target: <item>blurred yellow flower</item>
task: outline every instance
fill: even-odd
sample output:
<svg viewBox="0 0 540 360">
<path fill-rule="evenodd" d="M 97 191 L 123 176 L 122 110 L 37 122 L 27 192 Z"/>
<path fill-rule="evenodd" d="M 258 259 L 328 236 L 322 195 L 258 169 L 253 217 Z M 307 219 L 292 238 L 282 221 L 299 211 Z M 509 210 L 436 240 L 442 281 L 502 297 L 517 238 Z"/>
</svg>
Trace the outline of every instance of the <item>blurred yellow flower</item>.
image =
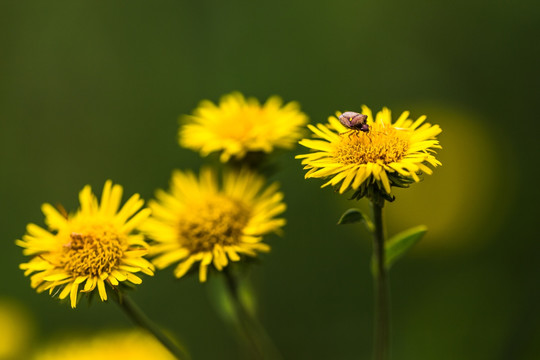
<svg viewBox="0 0 540 360">
<path fill-rule="evenodd" d="M 70 296 L 71 307 L 76 308 L 79 293 L 89 293 L 97 289 L 102 301 L 107 300 L 106 283 L 113 288 L 126 280 L 134 284 L 140 284 L 143 280 L 134 274 L 140 271 L 148 275 L 153 275 L 153 265 L 142 257 L 147 254 L 147 245 L 142 234 L 132 234 L 136 226 L 150 215 L 150 209 L 139 210 L 143 205 L 144 201 L 140 199 L 138 194 L 133 195 L 119 211 L 123 188 L 119 185 L 112 185 L 112 181 L 107 181 L 104 187 L 100 204 L 88 185 L 79 194 L 80 208 L 74 215 L 63 214 L 49 204 L 44 204 L 42 208 L 49 231 L 32 223 L 27 226 L 27 234 L 15 243 L 24 248 L 23 254 L 34 257 L 27 263 L 20 264 L 20 268 L 25 270 L 25 275 L 31 275 L 31 286 L 39 292 L 47 290 L 54 296 L 58 291 L 60 300 Z"/>
<path fill-rule="evenodd" d="M 149 334 L 141 331 L 125 331 L 121 332 L 102 333 L 93 337 L 75 338 L 54 343 L 36 352 L 31 360 L 94 360 L 98 359 L 103 360 L 118 360 L 122 359 L 137 360 L 174 360 L 175 358 L 171 353 Z"/>
<path fill-rule="evenodd" d="M 10 299 L 4 298 L 0 298 L 0 359 L 21 359 L 26 357 L 24 353 L 27 351 L 29 343 L 34 331 L 32 321 L 22 305 Z"/>
<path fill-rule="evenodd" d="M 342 193 L 351 188 L 355 190 L 363 189 L 374 183 L 383 193 L 390 194 L 392 186 L 402 186 L 412 182 L 420 182 L 419 173 L 431 174 L 432 170 L 427 165 L 437 166 L 442 164 L 434 157 L 435 149 L 441 148 L 436 137 L 441 131 L 440 126 L 424 123 L 426 116 L 422 116 L 414 121 L 408 118 L 409 112 L 403 112 L 393 124 L 389 108 L 384 108 L 373 117 L 371 110 L 367 106 L 362 106 L 362 114 L 367 116 L 368 131 L 344 126 L 338 119 L 341 113 L 328 117 L 329 124 L 307 125 L 317 139 L 302 139 L 299 144 L 316 151 L 298 156 L 307 171 L 305 178 L 331 178 L 323 186 L 341 184 L 338 191 Z"/>
<path fill-rule="evenodd" d="M 262 106 L 256 98 L 246 98 L 237 91 L 222 97 L 218 106 L 207 100 L 202 101 L 192 114 L 182 117 L 182 125 L 179 132 L 179 141 L 181 146 L 200 152 L 203 157 L 213 152 L 222 151 L 220 158 L 222 162 L 227 162 L 232 156 L 238 160 L 243 158 L 249 152 L 261 152 L 269 153 L 275 148 L 292 148 L 296 142 L 303 134 L 303 127 L 307 122 L 307 116 L 299 110 L 299 104 L 295 102 L 290 102 L 283 106 L 282 100 L 276 96 L 270 97 Z"/>
<path fill-rule="evenodd" d="M 258 252 L 268 252 L 271 248 L 262 241 L 262 235 L 272 232 L 278 232 L 285 223 L 284 219 L 275 217 L 283 212 L 287 206 L 282 202 L 283 194 L 277 191 L 277 183 L 272 185 L 263 190 L 265 179 L 245 169 L 235 172 L 228 172 L 224 176 L 221 190 L 215 174 L 211 169 L 203 169 L 198 180 L 192 172 L 175 171 L 172 177 L 170 194 L 159 189 L 157 193 L 158 201 L 151 201 L 149 205 L 154 215 L 140 227 L 157 243 L 150 248 L 151 256 L 158 256 L 152 261 L 160 269 L 179 261 L 174 273 L 177 278 L 184 276 L 194 263 L 200 261 L 199 279 L 203 283 L 207 278 L 207 267 L 213 262 L 216 269 L 221 271 L 231 261 L 239 261 L 241 254 L 255 257 Z"/>
</svg>

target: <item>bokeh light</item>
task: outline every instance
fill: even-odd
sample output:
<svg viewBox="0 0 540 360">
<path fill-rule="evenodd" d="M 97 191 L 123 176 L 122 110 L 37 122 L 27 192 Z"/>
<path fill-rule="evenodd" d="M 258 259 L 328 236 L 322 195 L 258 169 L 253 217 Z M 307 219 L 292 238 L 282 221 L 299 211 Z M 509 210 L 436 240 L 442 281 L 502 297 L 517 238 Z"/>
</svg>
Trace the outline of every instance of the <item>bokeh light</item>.
<svg viewBox="0 0 540 360">
<path fill-rule="evenodd" d="M 33 338 L 35 330 L 33 321 L 29 312 L 19 303 L 15 299 L 4 297 L 0 297 L 0 359 L 22 359 L 24 358 Z"/>
<path fill-rule="evenodd" d="M 33 360 L 93 360 L 97 359 L 110 360 L 124 359 L 137 360 L 145 360 L 149 359 L 162 360 L 173 360 L 176 358 L 170 353 L 154 338 L 148 333 L 138 330 L 118 330 L 98 333 L 59 338 L 53 339 L 50 343 L 37 350 L 35 354 L 30 358 Z"/>
<path fill-rule="evenodd" d="M 512 176 L 500 166 L 500 162 L 505 160 L 504 150 L 499 146 L 501 140 L 486 119 L 467 111 L 446 106 L 420 105 L 415 107 L 428 115 L 428 121 L 440 124 L 443 130 L 440 139 L 443 149 L 439 150 L 437 158 L 444 164 L 430 176 L 424 176 L 424 180 L 419 184 L 414 184 L 408 189 L 396 189 L 395 193 L 397 200 L 388 206 L 388 221 L 391 231 L 395 232 L 421 223 L 427 225 L 429 230 L 425 240 L 419 244 L 419 249 L 438 251 L 445 253 L 455 250 L 475 249 L 486 244 L 494 233 L 498 231 L 513 196 Z"/>
</svg>

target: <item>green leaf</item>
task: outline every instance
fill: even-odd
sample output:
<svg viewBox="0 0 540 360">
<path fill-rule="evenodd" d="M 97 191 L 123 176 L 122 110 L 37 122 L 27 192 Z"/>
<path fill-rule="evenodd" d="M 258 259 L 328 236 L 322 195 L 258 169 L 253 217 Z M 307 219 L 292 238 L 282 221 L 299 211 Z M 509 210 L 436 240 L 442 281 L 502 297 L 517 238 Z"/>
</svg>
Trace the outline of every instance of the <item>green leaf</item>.
<svg viewBox="0 0 540 360">
<path fill-rule="evenodd" d="M 386 269 L 390 269 L 397 259 L 404 255 L 407 251 L 421 239 L 427 231 L 427 227 L 423 225 L 418 226 L 414 227 L 397 234 L 388 240 L 385 245 L 385 265 Z"/>
<path fill-rule="evenodd" d="M 369 231 L 373 231 L 373 224 L 369 218 L 358 209 L 352 208 L 345 211 L 337 223 L 338 225 L 349 224 L 360 222 L 364 223 Z"/>
</svg>

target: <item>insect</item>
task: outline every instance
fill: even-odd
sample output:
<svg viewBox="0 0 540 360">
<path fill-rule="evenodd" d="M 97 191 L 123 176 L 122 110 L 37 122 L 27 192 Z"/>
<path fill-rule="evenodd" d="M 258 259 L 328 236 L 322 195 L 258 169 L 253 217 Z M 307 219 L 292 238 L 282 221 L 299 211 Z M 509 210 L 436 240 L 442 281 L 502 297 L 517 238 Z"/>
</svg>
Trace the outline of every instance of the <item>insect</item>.
<svg viewBox="0 0 540 360">
<path fill-rule="evenodd" d="M 367 115 L 349 111 L 347 111 L 340 115 L 339 118 L 340 123 L 346 127 L 352 130 L 356 130 L 364 132 L 369 132 L 369 125 L 365 122 L 367 122 Z"/>
<path fill-rule="evenodd" d="M 366 115 L 350 111 L 347 111 L 340 115 L 339 118 L 340 123 L 350 130 L 340 134 L 341 135 L 349 133 L 349 138 L 355 132 L 361 131 L 367 134 L 368 139 L 371 141 L 370 133 L 372 132 L 370 127 L 367 123 L 368 116 Z M 380 121 L 383 132 L 375 131 L 375 133 L 386 134 L 386 128 L 385 124 L 381 118 Z M 394 130 L 410 131 L 410 129 L 406 128 L 393 127 Z"/>
<path fill-rule="evenodd" d="M 339 118 L 340 123 L 349 129 L 348 131 L 342 134 L 349 133 L 349 139 L 353 132 L 361 131 L 367 133 L 370 131 L 370 127 L 367 123 L 367 115 L 349 111 L 347 111 L 340 115 Z"/>
</svg>

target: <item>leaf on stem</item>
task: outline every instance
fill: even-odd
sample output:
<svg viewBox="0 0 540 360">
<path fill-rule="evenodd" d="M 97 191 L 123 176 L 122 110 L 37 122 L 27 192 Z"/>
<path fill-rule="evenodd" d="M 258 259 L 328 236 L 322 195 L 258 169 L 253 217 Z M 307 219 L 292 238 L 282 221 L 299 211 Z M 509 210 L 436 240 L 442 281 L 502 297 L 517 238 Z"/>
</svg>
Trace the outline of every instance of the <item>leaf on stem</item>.
<svg viewBox="0 0 540 360">
<path fill-rule="evenodd" d="M 360 222 L 364 223 L 368 231 L 373 232 L 373 224 L 367 215 L 363 214 L 359 209 L 355 208 L 347 209 L 340 218 L 337 223 L 338 225 L 349 224 Z"/>
<path fill-rule="evenodd" d="M 418 226 L 414 227 L 397 234 L 388 240 L 385 245 L 385 265 L 386 269 L 390 269 L 397 259 L 404 255 L 407 251 L 421 239 L 427 231 L 427 227 L 423 225 Z"/>
</svg>

